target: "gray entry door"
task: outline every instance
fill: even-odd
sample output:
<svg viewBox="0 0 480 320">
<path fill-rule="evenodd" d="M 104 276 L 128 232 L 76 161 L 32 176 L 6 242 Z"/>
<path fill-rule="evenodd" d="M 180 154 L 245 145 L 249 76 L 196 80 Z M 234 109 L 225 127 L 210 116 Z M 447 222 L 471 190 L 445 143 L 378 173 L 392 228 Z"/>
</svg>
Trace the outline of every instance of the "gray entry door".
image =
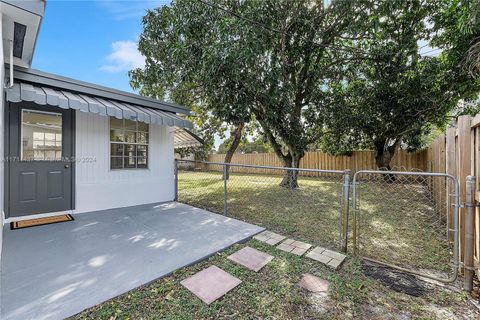
<svg viewBox="0 0 480 320">
<path fill-rule="evenodd" d="M 9 217 L 16 217 L 42 213 L 55 212 L 73 209 L 72 185 L 74 172 L 73 161 L 74 112 L 69 109 L 64 109 L 42 106 L 23 102 L 21 103 L 10 103 L 8 107 L 8 123 L 7 127 L 8 139 L 8 167 L 7 188 L 8 198 L 6 212 Z"/>
</svg>

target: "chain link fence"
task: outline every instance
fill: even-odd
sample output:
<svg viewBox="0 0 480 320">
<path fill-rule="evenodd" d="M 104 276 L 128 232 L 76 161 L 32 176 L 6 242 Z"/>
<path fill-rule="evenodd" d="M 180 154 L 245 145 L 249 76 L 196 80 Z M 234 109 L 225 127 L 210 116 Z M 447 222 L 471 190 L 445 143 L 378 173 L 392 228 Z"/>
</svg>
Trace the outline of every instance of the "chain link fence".
<svg viewBox="0 0 480 320">
<path fill-rule="evenodd" d="M 458 265 L 458 224 L 459 192 L 458 181 L 454 177 L 444 174 L 413 172 L 358 171 L 353 178 L 354 223 L 353 232 L 354 246 L 358 253 L 365 258 L 405 271 L 437 280 L 448 282 L 456 280 Z"/>
<path fill-rule="evenodd" d="M 347 221 L 346 217 L 349 197 L 349 171 L 298 169 L 264 166 L 242 165 L 182 160 L 177 160 L 177 175 L 178 182 L 177 201 L 198 207 L 251 223 L 257 224 L 278 233 L 314 244 L 340 250 L 345 249 L 346 225 L 342 221 Z"/>
<path fill-rule="evenodd" d="M 455 280 L 458 267 L 458 231 L 459 188 L 457 179 L 446 174 L 418 172 L 362 170 L 354 174 L 352 184 L 350 171 L 302 169 L 181 160 L 176 161 L 177 196 L 178 201 L 248 222 L 260 225 L 272 231 L 317 245 L 345 251 L 349 242 L 360 256 L 372 261 L 415 274 L 446 282 Z M 351 189 L 353 189 L 353 218 L 348 220 Z"/>
</svg>

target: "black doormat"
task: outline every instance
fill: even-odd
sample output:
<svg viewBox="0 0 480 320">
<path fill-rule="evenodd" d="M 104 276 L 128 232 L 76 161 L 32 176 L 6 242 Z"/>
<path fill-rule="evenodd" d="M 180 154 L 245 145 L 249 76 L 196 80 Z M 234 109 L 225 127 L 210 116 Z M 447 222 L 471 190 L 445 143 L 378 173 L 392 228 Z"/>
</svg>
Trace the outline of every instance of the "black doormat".
<svg viewBox="0 0 480 320">
<path fill-rule="evenodd" d="M 38 226 L 64 222 L 70 221 L 74 220 L 73 216 L 69 214 L 65 214 L 65 215 L 54 216 L 50 217 L 38 218 L 19 221 L 11 222 L 10 225 L 10 229 L 13 230 L 26 228 Z"/>
</svg>

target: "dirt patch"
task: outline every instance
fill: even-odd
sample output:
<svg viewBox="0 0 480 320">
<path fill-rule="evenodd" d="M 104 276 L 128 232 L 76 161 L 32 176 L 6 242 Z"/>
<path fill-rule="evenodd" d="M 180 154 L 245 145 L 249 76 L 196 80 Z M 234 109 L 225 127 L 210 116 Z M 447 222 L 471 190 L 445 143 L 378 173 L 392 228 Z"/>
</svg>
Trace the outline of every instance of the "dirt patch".
<svg viewBox="0 0 480 320">
<path fill-rule="evenodd" d="M 380 282 L 385 286 L 397 292 L 405 293 L 405 294 L 416 297 L 421 297 L 430 292 L 431 290 L 428 284 L 420 280 L 413 275 L 396 270 L 388 267 L 364 263 L 362 269 L 365 275 Z"/>
<path fill-rule="evenodd" d="M 476 275 L 474 275 L 473 289 L 472 294 L 472 299 L 473 297 L 476 301 L 480 301 L 480 281 Z"/>
</svg>

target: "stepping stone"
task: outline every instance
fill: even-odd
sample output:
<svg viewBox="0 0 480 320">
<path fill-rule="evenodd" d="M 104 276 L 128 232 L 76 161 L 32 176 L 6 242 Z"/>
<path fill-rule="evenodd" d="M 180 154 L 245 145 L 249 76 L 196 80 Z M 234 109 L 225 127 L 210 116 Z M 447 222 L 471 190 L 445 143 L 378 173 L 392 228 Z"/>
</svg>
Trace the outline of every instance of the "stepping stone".
<svg viewBox="0 0 480 320">
<path fill-rule="evenodd" d="M 180 282 L 181 284 L 208 305 L 223 296 L 228 292 L 240 284 L 241 280 L 235 277 L 215 266 L 211 266 Z"/>
<path fill-rule="evenodd" d="M 244 266 L 248 269 L 258 272 L 261 269 L 275 257 L 263 252 L 247 246 L 229 256 L 228 255 L 228 259 Z"/>
<path fill-rule="evenodd" d="M 346 255 L 330 250 L 326 249 L 322 247 L 316 247 L 305 255 L 307 257 L 324 264 L 336 270 L 341 266 L 346 257 Z"/>
<path fill-rule="evenodd" d="M 278 249 L 301 256 L 302 255 L 309 249 L 313 246 L 312 245 L 304 242 L 299 241 L 292 239 L 288 239 L 278 245 L 277 248 Z"/>
<path fill-rule="evenodd" d="M 259 241 L 264 242 L 271 245 L 275 245 L 285 239 L 286 237 L 281 235 L 267 230 L 259 234 L 254 236 L 253 238 Z"/>
<path fill-rule="evenodd" d="M 319 294 L 323 296 L 327 296 L 328 294 L 329 285 L 329 281 L 320 278 L 308 273 L 304 274 L 301 280 L 298 284 L 301 287 L 311 292 Z"/>
</svg>

